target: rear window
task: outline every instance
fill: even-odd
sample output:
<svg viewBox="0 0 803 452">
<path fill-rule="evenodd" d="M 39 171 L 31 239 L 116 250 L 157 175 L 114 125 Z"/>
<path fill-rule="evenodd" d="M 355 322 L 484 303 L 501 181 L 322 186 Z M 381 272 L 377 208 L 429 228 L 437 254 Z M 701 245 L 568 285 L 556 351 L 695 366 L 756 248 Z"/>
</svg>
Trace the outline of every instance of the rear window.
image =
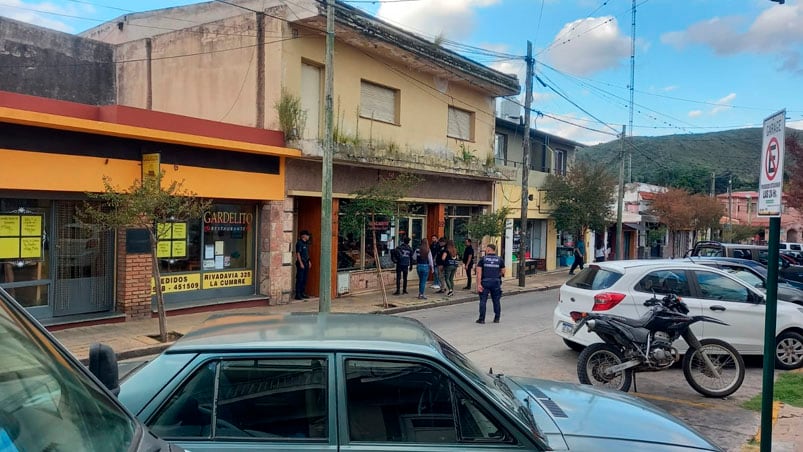
<svg viewBox="0 0 803 452">
<path fill-rule="evenodd" d="M 788 248 L 794 251 L 801 251 L 802 249 L 801 244 L 795 243 L 796 244 L 790 244 Z"/>
<path fill-rule="evenodd" d="M 604 269 L 595 265 L 591 265 L 574 277 L 567 281 L 566 285 L 573 287 L 591 290 L 602 290 L 610 287 L 623 276 L 622 274 Z"/>
</svg>

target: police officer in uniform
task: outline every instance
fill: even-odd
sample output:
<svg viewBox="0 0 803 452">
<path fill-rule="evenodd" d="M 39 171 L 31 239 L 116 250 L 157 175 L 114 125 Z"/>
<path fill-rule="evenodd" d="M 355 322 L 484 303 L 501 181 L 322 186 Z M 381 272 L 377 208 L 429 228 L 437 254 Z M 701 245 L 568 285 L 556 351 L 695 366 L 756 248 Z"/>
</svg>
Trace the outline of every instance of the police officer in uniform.
<svg viewBox="0 0 803 452">
<path fill-rule="evenodd" d="M 398 246 L 395 251 L 396 261 L 396 290 L 392 295 L 400 295 L 400 284 L 403 279 L 403 284 L 401 288 L 403 289 L 403 294 L 408 294 L 407 288 L 408 274 L 411 264 L 411 260 L 413 253 L 413 251 L 409 244 L 410 238 L 406 236 L 402 240 L 402 245 Z"/>
<path fill-rule="evenodd" d="M 505 273 L 504 260 L 496 254 L 496 246 L 493 244 L 488 244 L 485 249 L 486 253 L 477 263 L 477 289 L 480 297 L 479 312 L 479 317 L 476 321 L 477 324 L 485 324 L 486 306 L 489 293 L 492 299 L 494 314 L 493 323 L 499 323 L 501 312 L 501 283 Z"/>
<path fill-rule="evenodd" d="M 308 299 L 309 297 L 305 292 L 307 279 L 311 265 L 309 249 L 309 243 L 310 233 L 306 230 L 302 230 L 300 233 L 300 237 L 295 246 L 295 258 L 296 274 L 295 295 L 295 299 L 298 300 Z"/>
</svg>

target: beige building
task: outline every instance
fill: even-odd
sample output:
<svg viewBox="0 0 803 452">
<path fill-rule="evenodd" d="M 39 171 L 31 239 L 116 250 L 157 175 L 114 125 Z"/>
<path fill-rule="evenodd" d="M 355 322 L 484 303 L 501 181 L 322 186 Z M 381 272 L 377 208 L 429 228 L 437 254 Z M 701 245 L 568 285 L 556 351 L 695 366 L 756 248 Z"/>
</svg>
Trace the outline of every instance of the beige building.
<svg viewBox="0 0 803 452">
<path fill-rule="evenodd" d="M 337 220 L 333 226 L 333 294 L 375 289 L 377 281 L 372 269 L 379 263 L 383 268 L 390 267 L 389 251 L 406 235 L 415 245 L 433 235 L 450 237 L 461 243 L 470 216 L 494 208 L 495 187 L 510 176 L 494 159 L 495 97 L 519 94 L 520 88 L 515 76 L 502 74 L 342 3 L 336 5 L 333 101 L 336 149 L 334 156 L 333 215 L 358 190 L 398 172 L 416 173 L 422 180 L 406 197 L 409 209 L 365 225 L 365 233 L 351 236 L 338 235 Z M 286 251 L 281 258 L 260 262 L 258 292 L 278 298 L 291 296 L 294 241 L 299 230 L 311 230 L 313 260 L 320 254 L 318 235 L 321 219 L 321 144 L 324 122 L 325 1 L 244 0 L 228 2 L 208 2 L 123 16 L 82 33 L 85 37 L 114 44 L 119 104 L 260 128 L 281 129 L 277 105 L 291 96 L 299 98 L 304 114 L 295 116 L 295 127 L 284 125 L 288 145 L 303 150 L 301 159 L 287 159 L 285 200 L 260 202 L 254 209 L 282 211 L 279 221 L 263 214 L 259 218 L 273 223 L 260 227 L 270 236 L 257 239 L 285 243 Z M 319 291 L 315 264 L 306 289 L 314 296 Z M 372 232 L 377 232 L 379 255 L 373 256 Z M 225 179 L 209 183 L 226 184 Z"/>
</svg>

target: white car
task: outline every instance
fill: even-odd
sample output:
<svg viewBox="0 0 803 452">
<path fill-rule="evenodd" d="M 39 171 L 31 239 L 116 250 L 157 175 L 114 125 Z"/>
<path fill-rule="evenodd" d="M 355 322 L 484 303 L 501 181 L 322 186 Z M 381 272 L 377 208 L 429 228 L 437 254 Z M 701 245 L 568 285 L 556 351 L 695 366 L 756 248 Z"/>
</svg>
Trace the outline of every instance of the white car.
<svg viewBox="0 0 803 452">
<path fill-rule="evenodd" d="M 681 260 L 627 260 L 594 263 L 560 287 L 559 301 L 554 312 L 553 324 L 555 331 L 571 349 L 579 350 L 602 339 L 583 328 L 573 335 L 574 322 L 569 314 L 573 311 L 606 313 L 631 318 L 640 318 L 647 310 L 643 303 L 655 295 L 659 297 L 671 291 L 679 295 L 688 306 L 690 315 L 707 315 L 727 322 L 728 326 L 707 322 L 697 322 L 691 326 L 697 338 L 714 338 L 726 341 L 744 355 L 762 355 L 764 346 L 765 297 L 763 292 L 720 270 Z M 794 369 L 803 367 L 803 306 L 779 300 L 777 304 L 775 364 L 778 369 Z M 675 345 L 681 353 L 688 347 L 680 340 Z"/>
</svg>

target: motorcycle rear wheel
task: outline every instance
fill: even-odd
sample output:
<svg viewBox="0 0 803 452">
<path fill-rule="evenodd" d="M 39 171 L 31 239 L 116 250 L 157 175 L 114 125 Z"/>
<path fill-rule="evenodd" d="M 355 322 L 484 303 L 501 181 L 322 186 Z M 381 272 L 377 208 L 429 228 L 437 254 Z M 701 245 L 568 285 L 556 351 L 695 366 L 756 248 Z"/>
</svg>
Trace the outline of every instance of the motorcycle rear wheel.
<svg viewBox="0 0 803 452">
<path fill-rule="evenodd" d="M 716 339 L 702 339 L 700 348 L 687 350 L 682 363 L 685 379 L 694 390 L 707 397 L 716 397 L 721 398 L 730 395 L 739 389 L 744 379 L 745 371 L 745 364 L 740 354 L 729 343 Z M 702 357 L 704 352 L 719 372 L 719 376 L 714 376 Z"/>
<path fill-rule="evenodd" d="M 632 380 L 632 369 L 628 369 L 611 374 L 606 373 L 607 368 L 620 364 L 624 362 L 624 356 L 617 347 L 604 343 L 595 343 L 585 348 L 578 357 L 577 372 L 580 383 L 584 384 L 627 392 L 629 390 Z"/>
</svg>

